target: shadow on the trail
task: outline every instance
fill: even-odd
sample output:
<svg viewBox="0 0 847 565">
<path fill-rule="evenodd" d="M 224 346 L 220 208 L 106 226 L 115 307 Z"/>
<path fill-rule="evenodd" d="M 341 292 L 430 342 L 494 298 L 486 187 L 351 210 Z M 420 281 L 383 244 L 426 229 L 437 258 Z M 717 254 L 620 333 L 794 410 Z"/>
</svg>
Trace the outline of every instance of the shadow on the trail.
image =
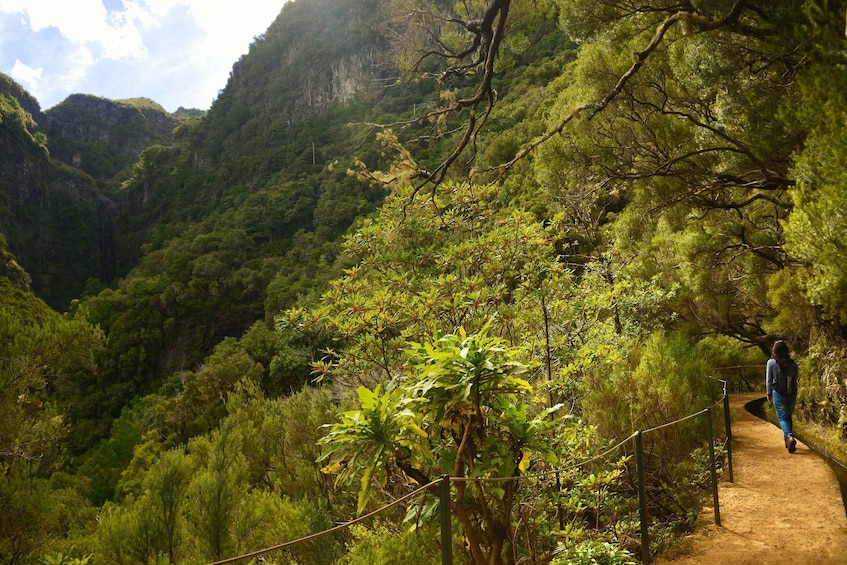
<svg viewBox="0 0 847 565">
<path fill-rule="evenodd" d="M 798 434 L 795 434 L 796 437 L 826 461 L 835 474 L 839 483 L 841 492 L 842 499 L 845 509 L 845 514 L 847 514 L 847 468 L 840 462 L 832 458 L 822 451 L 812 442 Z M 745 404 L 745 409 L 753 415 L 767 422 L 774 424 L 767 419 L 765 412 L 766 397 L 762 397 L 751 401 Z"/>
</svg>

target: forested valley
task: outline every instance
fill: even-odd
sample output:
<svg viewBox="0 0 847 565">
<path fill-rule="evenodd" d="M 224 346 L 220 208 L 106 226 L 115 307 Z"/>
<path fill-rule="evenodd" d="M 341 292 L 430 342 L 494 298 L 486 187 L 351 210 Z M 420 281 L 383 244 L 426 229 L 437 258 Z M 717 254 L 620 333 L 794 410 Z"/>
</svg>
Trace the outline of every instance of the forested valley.
<svg viewBox="0 0 847 565">
<path fill-rule="evenodd" d="M 735 386 L 760 386 L 773 341 L 787 340 L 801 368 L 797 417 L 819 426 L 843 449 L 847 428 L 847 5 L 830 0 L 480 0 L 290 0 L 238 61 L 210 110 L 167 112 L 146 98 L 114 101 L 78 94 L 47 110 L 11 79 L 0 74 L 0 563 L 79 565 L 215 562 L 322 532 L 394 503 L 389 509 L 352 527 L 263 554 L 264 563 L 309 564 L 440 563 L 438 478 L 452 477 L 453 557 L 462 564 L 636 563 L 640 555 L 633 453 L 625 437 L 701 410 L 721 396 L 720 378 Z M 702 421 L 687 421 L 648 446 L 652 549 L 659 554 L 691 529 L 708 493 Z"/>
</svg>

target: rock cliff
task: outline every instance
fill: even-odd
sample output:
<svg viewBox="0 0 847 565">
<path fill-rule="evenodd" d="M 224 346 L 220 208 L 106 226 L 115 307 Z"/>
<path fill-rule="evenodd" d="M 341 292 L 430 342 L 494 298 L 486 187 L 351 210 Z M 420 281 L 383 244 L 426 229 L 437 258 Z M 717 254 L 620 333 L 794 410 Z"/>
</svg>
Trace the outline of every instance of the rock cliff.
<svg viewBox="0 0 847 565">
<path fill-rule="evenodd" d="M 154 144 L 170 144 L 172 132 L 179 121 L 154 102 L 144 98 L 115 101 L 89 95 L 74 94 L 44 113 L 45 118 L 39 125 L 49 138 L 48 147 L 52 156 L 86 172 L 99 181 L 105 182 L 135 162 L 143 149 Z"/>
</svg>

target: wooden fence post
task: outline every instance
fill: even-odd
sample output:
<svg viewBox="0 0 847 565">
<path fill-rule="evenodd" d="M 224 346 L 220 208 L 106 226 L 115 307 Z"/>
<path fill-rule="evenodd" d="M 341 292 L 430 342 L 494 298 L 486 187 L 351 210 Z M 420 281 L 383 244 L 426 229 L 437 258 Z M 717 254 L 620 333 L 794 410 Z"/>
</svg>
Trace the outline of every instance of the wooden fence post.
<svg viewBox="0 0 847 565">
<path fill-rule="evenodd" d="M 712 487 L 715 522 L 717 526 L 721 526 L 719 502 L 717 477 L 715 457 L 714 446 L 714 439 L 712 425 L 711 408 L 705 409 L 708 434 L 710 461 L 710 470 Z"/>
<path fill-rule="evenodd" d="M 729 482 L 734 483 L 732 452 L 732 440 L 731 423 L 729 401 L 726 384 L 724 384 L 724 402 L 723 402 L 727 451 L 727 458 L 729 477 Z"/>
<path fill-rule="evenodd" d="M 450 508 L 450 477 L 446 473 L 440 476 L 439 487 L 440 509 L 441 543 L 442 565 L 452 565 L 452 538 Z"/>
<path fill-rule="evenodd" d="M 645 565 L 650 565 L 650 559 L 647 505 L 646 500 L 646 493 L 644 477 L 642 434 L 640 430 L 635 432 L 635 443 L 637 472 L 639 503 L 639 511 L 641 531 L 641 543 L 642 563 Z"/>
</svg>

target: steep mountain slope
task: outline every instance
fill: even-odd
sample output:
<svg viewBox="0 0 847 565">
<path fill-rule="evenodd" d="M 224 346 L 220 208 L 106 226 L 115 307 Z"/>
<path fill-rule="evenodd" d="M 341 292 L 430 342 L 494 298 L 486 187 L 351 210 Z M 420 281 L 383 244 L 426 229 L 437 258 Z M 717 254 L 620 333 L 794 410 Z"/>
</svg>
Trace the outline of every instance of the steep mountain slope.
<svg viewBox="0 0 847 565">
<path fill-rule="evenodd" d="M 51 158 L 48 153 L 45 134 L 39 132 L 33 116 L 41 117 L 37 104 L 6 76 L 0 76 L 3 87 L 0 94 L 0 211 L 0 232 L 6 234 L 10 248 L 32 278 L 33 290 L 55 308 L 65 309 L 70 300 L 81 293 L 86 279 L 100 274 L 100 240 L 98 236 L 99 216 L 110 208 L 110 203 L 97 190 L 94 180 L 86 174 Z"/>
<path fill-rule="evenodd" d="M 113 195 L 121 213 L 115 218 L 116 271 L 124 277 L 116 286 L 86 300 L 92 319 L 111 336 L 98 382 L 90 384 L 75 419 L 110 417 L 139 392 L 153 389 L 169 374 L 195 367 L 225 336 L 239 336 L 257 320 L 267 321 L 296 298 L 336 274 L 337 239 L 359 217 L 374 210 L 384 192 L 346 173 L 356 159 L 379 162 L 370 145 L 361 146 L 368 126 L 350 126 L 349 122 L 365 122 L 378 111 L 380 67 L 375 64 L 383 39 L 376 29 L 377 1 L 340 1 L 288 2 L 277 20 L 235 66 L 227 86 L 204 119 L 186 121 L 175 130 L 172 146 L 154 145 L 144 150 L 131 175 Z"/>
<path fill-rule="evenodd" d="M 349 121 L 367 121 L 380 97 L 383 68 L 377 61 L 384 40 L 377 28 L 378 2 L 371 0 L 339 1 L 289 2 L 278 19 L 235 66 L 227 86 L 206 117 L 182 118 L 173 138 L 171 132 L 179 121 L 148 100 L 111 101 L 77 94 L 43 114 L 34 99 L 7 77 L 3 77 L 0 182 L 0 232 L 7 234 L 9 247 L 32 277 L 32 290 L 63 311 L 73 298 L 96 293 L 118 276 L 125 277 L 117 287 L 87 301 L 93 320 L 110 333 L 110 348 L 101 361 L 103 372 L 81 395 L 73 418 L 114 414 L 137 393 L 174 371 L 195 366 L 224 336 L 238 336 L 256 320 L 268 319 L 297 297 L 332 276 L 338 238 L 356 218 L 373 210 L 384 193 L 345 173 L 355 159 L 379 162 L 372 149 L 359 150 L 367 126 L 349 127 Z"/>
<path fill-rule="evenodd" d="M 358 218 L 373 212 L 385 191 L 347 172 L 362 163 L 375 170 L 388 164 L 375 139 L 373 124 L 407 120 L 398 130 L 405 139 L 431 133 L 432 124 L 409 120 L 415 109 L 435 107 L 440 93 L 434 83 L 396 84 L 397 72 L 391 63 L 384 15 L 377 0 L 301 0 L 287 3 L 278 18 L 235 65 L 227 85 L 205 117 L 183 120 L 174 130 L 172 143 L 164 138 L 174 120 L 149 101 L 114 102 L 76 94 L 41 117 L 47 145 L 82 177 L 105 188 L 86 228 L 78 233 L 89 242 L 100 242 L 98 262 L 79 274 L 70 297 L 79 296 L 87 279 L 85 308 L 110 337 L 97 379 L 83 386 L 72 416 L 77 421 L 95 419 L 98 423 L 81 435 L 95 437 L 133 396 L 156 387 L 167 375 L 196 367 L 222 338 L 240 335 L 256 321 L 270 322 L 275 315 L 341 272 L 338 240 Z M 267 382 L 297 386 L 308 377 L 308 367 L 301 366 L 295 376 L 270 372 Z M 444 153 L 443 145 L 431 138 L 418 157 L 438 161 Z M 150 142 L 126 177 L 121 172 L 135 150 Z"/>
</svg>

